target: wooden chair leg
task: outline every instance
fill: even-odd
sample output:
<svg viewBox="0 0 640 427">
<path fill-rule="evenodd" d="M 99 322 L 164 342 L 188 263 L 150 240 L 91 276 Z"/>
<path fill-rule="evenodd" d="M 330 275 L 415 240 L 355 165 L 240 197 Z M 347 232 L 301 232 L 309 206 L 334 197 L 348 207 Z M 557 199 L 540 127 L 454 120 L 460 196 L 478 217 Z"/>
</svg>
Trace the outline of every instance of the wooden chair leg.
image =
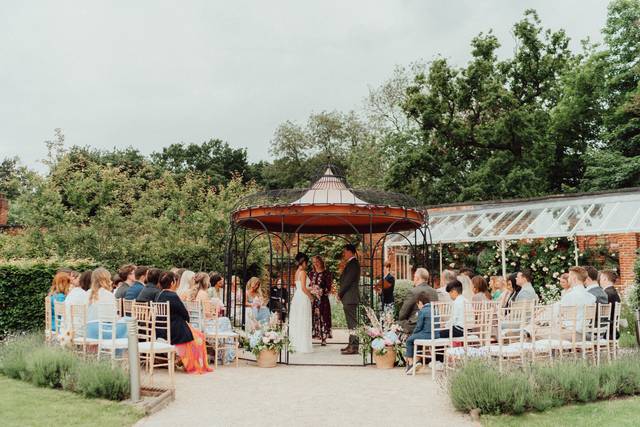
<svg viewBox="0 0 640 427">
<path fill-rule="evenodd" d="M 218 369 L 218 365 L 219 351 L 218 337 L 216 336 L 215 340 L 214 349 L 214 369 L 216 370 Z"/>
<path fill-rule="evenodd" d="M 170 352 L 168 355 L 169 365 L 168 369 L 171 382 L 173 388 L 175 388 L 175 352 Z"/>
</svg>

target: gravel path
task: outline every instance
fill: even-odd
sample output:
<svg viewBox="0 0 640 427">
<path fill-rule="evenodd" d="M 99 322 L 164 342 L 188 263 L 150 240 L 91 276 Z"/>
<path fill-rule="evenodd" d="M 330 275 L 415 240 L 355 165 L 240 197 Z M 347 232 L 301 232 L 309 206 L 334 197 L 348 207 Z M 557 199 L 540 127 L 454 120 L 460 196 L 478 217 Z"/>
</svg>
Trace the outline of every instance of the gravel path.
<svg viewBox="0 0 640 427">
<path fill-rule="evenodd" d="M 227 367 L 220 368 L 215 372 L 201 376 L 178 373 L 176 377 L 176 400 L 160 412 L 140 421 L 136 426 L 240 426 L 244 425 L 283 426 L 409 425 L 444 426 L 469 426 L 474 425 L 468 416 L 455 412 L 444 390 L 432 381 L 428 371 L 415 377 L 405 376 L 402 367 L 391 370 L 378 370 L 374 367 L 280 366 L 270 369 L 257 368 L 255 364 L 241 361 L 239 368 Z"/>
</svg>

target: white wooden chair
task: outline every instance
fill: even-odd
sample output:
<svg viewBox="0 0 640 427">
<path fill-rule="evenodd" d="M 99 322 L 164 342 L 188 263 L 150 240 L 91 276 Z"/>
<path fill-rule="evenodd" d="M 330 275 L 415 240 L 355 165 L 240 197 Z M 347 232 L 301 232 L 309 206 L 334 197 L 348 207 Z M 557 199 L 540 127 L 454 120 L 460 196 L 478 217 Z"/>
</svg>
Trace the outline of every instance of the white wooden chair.
<svg viewBox="0 0 640 427">
<path fill-rule="evenodd" d="M 116 298 L 116 308 L 117 316 L 120 317 L 124 317 L 123 312 L 123 298 Z"/>
<path fill-rule="evenodd" d="M 188 312 L 190 321 L 189 322 L 193 327 L 204 332 L 205 326 L 203 311 L 203 304 L 199 301 L 185 301 L 184 304 Z"/>
<path fill-rule="evenodd" d="M 619 339 L 618 333 L 620 322 L 621 311 L 622 303 L 615 303 L 613 310 L 613 315 L 611 319 L 611 327 L 609 339 L 610 339 L 610 350 L 612 354 L 612 358 L 616 361 L 618 357 Z"/>
<path fill-rule="evenodd" d="M 54 334 L 53 330 L 53 317 L 51 305 L 51 297 L 47 295 L 44 300 L 45 308 L 45 328 L 44 332 L 45 342 L 49 344 L 53 341 Z"/>
<path fill-rule="evenodd" d="M 432 339 L 420 339 L 414 341 L 414 367 L 411 374 L 415 376 L 417 362 L 421 360 L 421 362 L 425 367 L 428 358 L 432 359 L 432 378 L 435 379 L 436 374 L 435 363 L 437 354 L 444 360 L 444 354 L 450 342 L 450 338 L 433 338 L 440 336 L 441 332 L 446 331 L 451 337 L 451 326 L 452 306 L 450 302 L 430 302 L 431 306 L 431 333 Z"/>
<path fill-rule="evenodd" d="M 97 311 L 98 313 L 98 359 L 104 355 L 108 355 L 112 361 L 121 360 L 126 360 L 125 352 L 128 348 L 128 337 L 117 338 L 117 322 L 118 318 L 114 305 L 110 303 L 98 303 Z"/>
<path fill-rule="evenodd" d="M 163 367 L 167 367 L 172 385 L 175 385 L 175 360 L 176 350 L 175 346 L 170 344 L 171 340 L 170 319 L 169 302 L 158 303 L 151 302 L 150 305 L 134 304 L 132 308 L 134 316 L 136 320 L 138 329 L 138 349 L 153 384 L 153 372 L 155 368 Z M 158 331 L 164 331 L 167 340 L 161 340 L 157 339 L 157 335 Z"/>
<path fill-rule="evenodd" d="M 83 304 L 74 304 L 67 307 L 69 323 L 73 330 L 73 343 L 74 349 L 78 350 L 79 349 L 82 355 L 86 356 L 87 352 L 87 347 L 89 346 L 98 344 L 98 339 L 87 337 L 87 305 Z"/>
<path fill-rule="evenodd" d="M 527 356 L 529 350 L 525 344 L 525 338 L 533 317 L 534 301 L 523 301 L 514 303 L 510 307 L 498 309 L 497 324 L 497 344 L 489 345 L 486 350 L 491 357 L 498 358 L 499 368 L 502 372 L 504 361 L 523 364 Z"/>
<path fill-rule="evenodd" d="M 591 357 L 594 363 L 596 362 L 595 349 L 595 344 L 597 328 L 597 321 L 596 316 L 597 308 L 597 304 L 589 304 L 581 307 L 582 313 L 581 319 L 578 319 L 579 323 L 575 350 L 576 354 L 581 354 L 583 359 L 587 360 L 587 357 Z"/>
<path fill-rule="evenodd" d="M 457 362 L 463 361 L 472 358 L 488 358 L 490 354 L 490 350 L 492 338 L 492 333 L 497 305 L 489 300 L 477 303 L 466 303 L 463 330 L 463 336 L 459 338 L 452 338 L 450 343 L 445 352 L 445 369 L 450 370 L 456 367 Z M 459 344 L 456 347 L 454 343 Z"/>
<path fill-rule="evenodd" d="M 592 338 L 596 357 L 596 364 L 599 365 L 601 361 L 601 354 L 604 350 L 608 362 L 610 362 L 612 354 L 610 334 L 612 313 L 612 304 L 599 304 L 597 308 L 596 324 L 594 334 Z"/>
<path fill-rule="evenodd" d="M 210 328 L 204 328 L 207 344 L 210 344 L 214 351 L 215 358 L 214 363 L 214 368 L 217 370 L 220 351 L 226 351 L 230 349 L 233 349 L 235 353 L 235 366 L 238 367 L 239 361 L 239 335 L 232 331 L 219 331 L 218 322 L 218 311 L 216 306 L 209 301 L 204 301 L 202 304 L 205 318 L 209 320 L 209 323 L 213 326 Z"/>
<path fill-rule="evenodd" d="M 55 333 L 53 334 L 53 338 L 56 342 L 60 342 L 61 336 L 65 329 L 67 324 L 66 313 L 66 307 L 64 301 L 54 301 L 53 306 L 53 320 L 55 328 Z"/>
<path fill-rule="evenodd" d="M 122 302 L 121 317 L 132 317 L 132 307 L 135 301 L 134 300 L 130 300 L 122 299 L 121 304 Z"/>
</svg>

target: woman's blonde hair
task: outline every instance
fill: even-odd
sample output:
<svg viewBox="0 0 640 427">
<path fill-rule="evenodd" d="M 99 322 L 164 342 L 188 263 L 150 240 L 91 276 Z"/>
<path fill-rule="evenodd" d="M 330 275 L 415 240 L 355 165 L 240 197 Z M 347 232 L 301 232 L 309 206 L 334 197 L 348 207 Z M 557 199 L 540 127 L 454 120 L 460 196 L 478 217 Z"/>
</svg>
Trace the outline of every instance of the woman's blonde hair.
<svg viewBox="0 0 640 427">
<path fill-rule="evenodd" d="M 256 284 L 258 285 L 256 291 L 259 292 L 260 292 L 260 279 L 257 277 L 251 277 L 247 283 L 247 292 L 253 292 L 253 288 Z"/>
<path fill-rule="evenodd" d="M 103 268 L 99 267 L 92 272 L 91 279 L 91 288 L 89 298 L 89 304 L 94 303 L 98 299 L 100 287 L 101 288 L 111 292 L 111 276 L 110 272 Z"/>
<path fill-rule="evenodd" d="M 205 291 L 209 288 L 210 284 L 210 279 L 208 273 L 202 272 L 198 272 L 193 278 L 193 286 L 190 293 L 190 300 L 195 300 L 199 291 L 204 289 Z"/>
<path fill-rule="evenodd" d="M 315 259 L 320 264 L 322 269 L 326 269 L 326 267 L 325 263 L 323 259 L 320 255 L 316 255 L 311 258 Z"/>
</svg>

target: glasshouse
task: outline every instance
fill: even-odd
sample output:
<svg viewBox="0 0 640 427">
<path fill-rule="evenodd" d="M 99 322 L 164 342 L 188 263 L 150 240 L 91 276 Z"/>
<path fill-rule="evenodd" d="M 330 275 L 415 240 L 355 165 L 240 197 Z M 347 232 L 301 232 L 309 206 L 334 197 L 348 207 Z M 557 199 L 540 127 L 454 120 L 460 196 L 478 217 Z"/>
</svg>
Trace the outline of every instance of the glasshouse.
<svg viewBox="0 0 640 427">
<path fill-rule="evenodd" d="M 429 230 L 432 241 L 438 250 L 440 272 L 447 268 L 471 267 L 486 275 L 499 274 L 504 275 L 518 268 L 529 268 L 535 271 L 540 266 L 540 277 L 548 282 L 571 265 L 587 263 L 618 270 L 620 275 L 619 287 L 623 287 L 634 281 L 634 265 L 640 240 L 640 187 L 615 192 L 552 196 L 539 198 L 465 204 L 440 205 L 429 208 Z M 409 279 L 411 268 L 411 255 L 406 245 L 404 237 L 396 236 L 386 242 L 387 255 L 395 265 L 395 269 L 400 279 Z M 543 263 L 541 257 L 552 258 Z M 415 238 L 421 239 L 422 233 L 418 233 Z M 414 235 L 406 235 L 411 241 Z"/>
</svg>

